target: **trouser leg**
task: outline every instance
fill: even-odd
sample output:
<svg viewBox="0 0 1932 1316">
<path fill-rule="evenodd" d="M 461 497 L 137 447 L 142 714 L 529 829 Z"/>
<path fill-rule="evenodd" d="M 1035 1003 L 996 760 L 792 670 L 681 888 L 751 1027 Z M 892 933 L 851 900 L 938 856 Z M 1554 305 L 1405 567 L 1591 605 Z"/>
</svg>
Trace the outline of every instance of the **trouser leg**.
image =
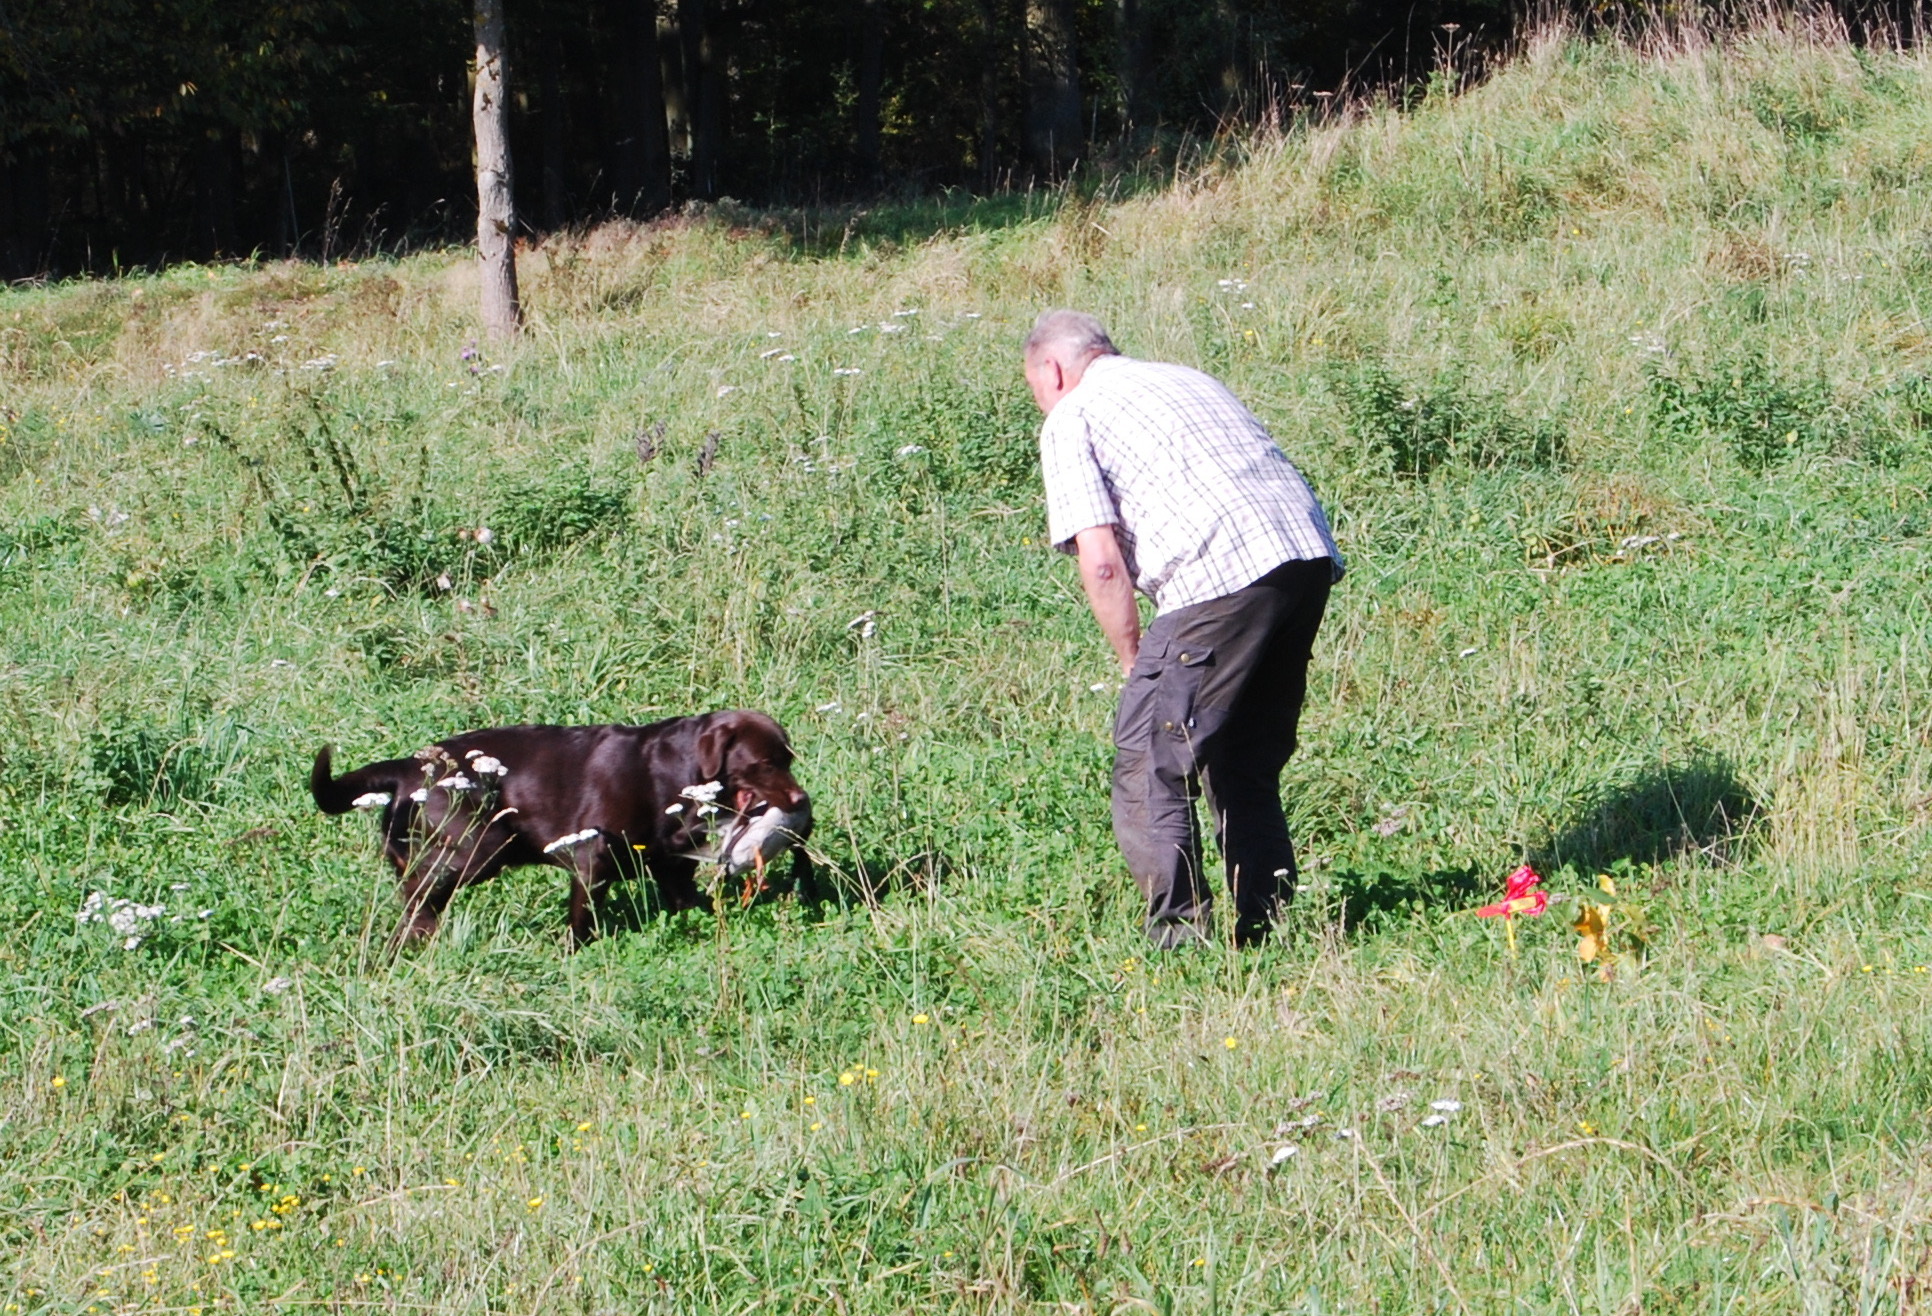
<svg viewBox="0 0 1932 1316">
<path fill-rule="evenodd" d="M 1183 926 L 1196 936 L 1207 932 L 1213 896 L 1201 874 L 1200 840 L 1192 804 L 1204 781 L 1236 908 L 1238 940 L 1249 943 L 1263 937 L 1294 888 L 1295 862 L 1279 795 L 1280 771 L 1293 751 L 1309 659 L 1330 588 L 1326 560 L 1288 564 L 1236 594 L 1164 615 L 1149 628 L 1116 719 L 1115 834 L 1148 904 L 1148 931 L 1157 944 L 1170 944 Z"/>
<path fill-rule="evenodd" d="M 1236 910 L 1236 941 L 1251 942 L 1263 938 L 1295 892 L 1297 877 L 1295 854 L 1282 807 L 1279 776 L 1296 747 L 1299 716 L 1305 699 L 1307 671 L 1328 595 L 1328 580 L 1319 577 L 1301 582 L 1289 581 L 1281 590 L 1273 626 L 1203 763 L 1203 779 Z"/>
<path fill-rule="evenodd" d="M 1188 781 L 1158 769 L 1155 751 L 1157 679 L 1137 665 L 1124 690 L 1115 725 L 1116 754 L 1113 773 L 1112 816 L 1116 840 L 1147 906 L 1145 930 L 1157 947 L 1164 949 L 1206 936 L 1211 895 L 1202 879 L 1201 845 Z"/>
</svg>

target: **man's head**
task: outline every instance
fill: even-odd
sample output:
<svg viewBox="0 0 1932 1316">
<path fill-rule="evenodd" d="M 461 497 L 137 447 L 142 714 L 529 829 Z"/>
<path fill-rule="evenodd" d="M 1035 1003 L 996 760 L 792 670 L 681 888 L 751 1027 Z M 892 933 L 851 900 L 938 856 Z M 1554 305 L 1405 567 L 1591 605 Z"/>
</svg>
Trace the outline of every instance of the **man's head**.
<svg viewBox="0 0 1932 1316">
<path fill-rule="evenodd" d="M 1094 316 L 1074 310 L 1058 309 L 1042 313 L 1026 340 L 1024 350 L 1024 374 L 1042 413 L 1050 413 L 1055 404 L 1078 384 L 1088 364 L 1096 357 L 1119 354 L 1103 326 Z"/>
</svg>

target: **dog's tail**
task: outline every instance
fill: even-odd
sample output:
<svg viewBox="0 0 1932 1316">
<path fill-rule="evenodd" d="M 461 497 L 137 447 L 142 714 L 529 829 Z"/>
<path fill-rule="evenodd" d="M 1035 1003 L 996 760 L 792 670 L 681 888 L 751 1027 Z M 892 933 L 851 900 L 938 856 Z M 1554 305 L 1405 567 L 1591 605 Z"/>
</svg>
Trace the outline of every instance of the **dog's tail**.
<svg viewBox="0 0 1932 1316">
<path fill-rule="evenodd" d="M 369 804 L 388 804 L 393 802 L 402 782 L 420 774 L 420 766 L 412 760 L 394 760 L 375 763 L 337 777 L 332 776 L 332 746 L 325 745 L 317 754 L 311 773 L 310 788 L 317 807 L 326 814 L 343 814 L 367 800 Z M 370 800 L 366 797 L 386 795 L 388 799 Z"/>
</svg>

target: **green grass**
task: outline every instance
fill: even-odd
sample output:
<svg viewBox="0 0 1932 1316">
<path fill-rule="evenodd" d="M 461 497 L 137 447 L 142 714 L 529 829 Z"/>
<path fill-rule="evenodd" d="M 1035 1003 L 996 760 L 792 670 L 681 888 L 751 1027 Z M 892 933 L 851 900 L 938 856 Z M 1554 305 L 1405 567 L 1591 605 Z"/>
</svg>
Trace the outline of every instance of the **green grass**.
<svg viewBox="0 0 1932 1316">
<path fill-rule="evenodd" d="M 1932 65 L 1771 29 L 1722 47 L 1541 42 L 1480 90 L 1306 127 L 1127 199 L 942 205 L 831 227 L 726 215 L 556 239 L 523 259 L 531 330 L 514 350 L 474 355 L 473 277 L 461 252 L 345 267 L 230 267 L 0 293 L 0 1309 L 17 1310 L 1146 1311 L 1911 1312 L 1932 1283 L 1927 807 L 1931 807 Z M 1038 309 L 1070 302 L 1102 313 L 1130 352 L 1205 365 L 1247 397 L 1317 484 L 1352 564 L 1331 608 L 1287 795 L 1310 880 L 1277 945 L 1147 958 L 1105 815 L 1111 660 L 1044 528 L 1018 340 Z M 503 720 L 636 720 L 733 704 L 768 708 L 793 730 L 838 899 L 662 918 L 642 900 L 581 955 L 562 955 L 562 875 L 527 869 L 460 897 L 438 943 L 391 964 L 379 951 L 397 912 L 368 818 L 317 816 L 302 781 L 317 745 L 354 764 Z M 1527 855 L 1558 896 L 1516 936 L 1470 914 Z M 75 915 L 92 892 L 168 907 L 138 947 Z M 1570 923 L 1583 903 L 1609 903 L 1613 973 L 1579 961 Z"/>
</svg>

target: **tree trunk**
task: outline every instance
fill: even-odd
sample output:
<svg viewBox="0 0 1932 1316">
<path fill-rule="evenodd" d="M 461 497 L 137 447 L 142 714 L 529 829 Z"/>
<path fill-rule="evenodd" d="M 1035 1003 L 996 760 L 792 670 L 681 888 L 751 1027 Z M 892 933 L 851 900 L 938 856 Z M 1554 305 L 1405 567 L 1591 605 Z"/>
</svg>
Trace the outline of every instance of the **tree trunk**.
<svg viewBox="0 0 1932 1316">
<path fill-rule="evenodd" d="M 1036 169 L 1046 176 L 1059 178 L 1078 158 L 1082 149 L 1080 99 L 1073 23 L 1067 0 L 1026 0 L 1026 60 L 1028 75 L 1028 101 L 1027 148 Z"/>
<path fill-rule="evenodd" d="M 705 0 L 678 0 L 679 26 L 683 42 L 685 88 L 688 99 L 691 128 L 691 183 L 693 194 L 706 200 L 717 197 L 722 135 L 722 89 L 712 5 Z"/>
<path fill-rule="evenodd" d="M 983 192 L 991 193 L 998 184 L 999 98 L 1003 50 L 999 17 L 998 0 L 979 0 L 981 60 L 980 77 L 980 127 L 978 155 L 981 188 Z"/>
<path fill-rule="evenodd" d="M 881 128 L 881 106 L 884 54 L 884 32 L 880 0 L 861 0 L 858 63 L 857 96 L 855 109 L 858 163 L 863 182 L 875 184 L 882 175 Z"/>
<path fill-rule="evenodd" d="M 1144 139 L 1149 117 L 1141 8 L 1140 0 L 1119 0 L 1119 39 L 1118 76 L 1121 88 L 1124 138 L 1136 146 Z"/>
<path fill-rule="evenodd" d="M 553 31 L 545 34 L 540 46 L 542 64 L 540 78 L 541 175 L 544 230 L 554 233 L 568 223 L 564 175 L 566 164 L 567 141 L 562 71 L 563 53 L 561 39 Z"/>
<path fill-rule="evenodd" d="M 615 26 L 619 39 L 616 91 L 618 103 L 616 209 L 643 219 L 664 209 L 670 202 L 670 147 L 666 119 L 666 99 L 660 59 L 656 0 L 616 0 Z"/>
<path fill-rule="evenodd" d="M 236 149 L 233 130 L 210 128 L 203 132 L 197 142 L 195 157 L 196 194 L 194 247 L 199 258 L 213 259 L 234 254 L 236 249 L 235 222 L 234 156 Z M 103 210 L 106 214 L 107 198 L 103 187 Z"/>
<path fill-rule="evenodd" d="M 515 263 L 514 236 L 515 225 L 510 151 L 508 142 L 503 0 L 474 0 L 473 16 L 476 41 L 476 63 L 472 118 L 475 143 L 482 320 L 489 335 L 501 339 L 515 336 L 521 322 Z"/>
<path fill-rule="evenodd" d="M 694 81 L 687 68 L 683 21 L 684 4 L 675 4 L 670 14 L 659 21 L 659 48 L 662 90 L 667 122 L 667 138 L 672 159 L 689 165 L 693 138 L 693 109 Z"/>
</svg>

